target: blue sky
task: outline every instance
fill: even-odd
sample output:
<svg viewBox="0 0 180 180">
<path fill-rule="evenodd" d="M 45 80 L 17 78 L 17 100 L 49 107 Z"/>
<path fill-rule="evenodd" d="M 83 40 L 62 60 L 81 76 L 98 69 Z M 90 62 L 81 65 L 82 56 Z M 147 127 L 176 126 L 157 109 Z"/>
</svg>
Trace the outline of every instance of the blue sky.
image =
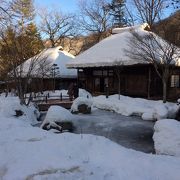
<svg viewBox="0 0 180 180">
<path fill-rule="evenodd" d="M 69 13 L 73 13 L 77 11 L 78 9 L 78 5 L 77 5 L 79 0 L 34 0 L 36 9 L 43 8 L 57 9 L 61 10 L 62 12 Z M 165 11 L 163 16 L 162 18 L 169 16 L 172 11 L 172 10 L 167 9 L 169 10 L 167 10 Z"/>
<path fill-rule="evenodd" d="M 64 12 L 70 12 L 68 13 L 75 12 L 77 10 L 77 6 L 78 0 L 34 0 L 36 8 L 37 7 L 45 7 L 49 8 L 49 7 L 57 9 L 59 8 Z"/>
</svg>

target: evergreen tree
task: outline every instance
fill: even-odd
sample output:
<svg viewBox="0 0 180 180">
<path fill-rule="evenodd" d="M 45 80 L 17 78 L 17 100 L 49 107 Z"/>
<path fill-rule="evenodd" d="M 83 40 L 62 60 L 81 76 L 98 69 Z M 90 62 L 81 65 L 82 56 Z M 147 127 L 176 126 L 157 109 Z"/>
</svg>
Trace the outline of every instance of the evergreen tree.
<svg viewBox="0 0 180 180">
<path fill-rule="evenodd" d="M 32 55 L 33 57 L 36 53 L 37 55 L 41 49 L 42 50 L 44 47 L 42 39 L 40 33 L 38 31 L 36 24 L 35 24 L 31 22 L 32 23 L 28 24 L 25 30 L 25 39 L 26 37 L 29 43 L 27 44 L 30 46 Z"/>
<path fill-rule="evenodd" d="M 35 15 L 34 9 L 33 0 L 13 0 L 11 4 L 11 9 L 12 7 L 13 14 L 15 18 L 16 23 L 23 29 L 24 25 L 28 23 L 33 20 L 33 19 Z"/>
<path fill-rule="evenodd" d="M 112 16 L 113 16 L 114 21 L 113 26 L 116 27 L 122 27 L 127 25 L 127 19 L 125 17 L 125 0 L 112 0 L 112 1 L 109 7 L 110 7 L 110 11 Z"/>
<path fill-rule="evenodd" d="M 9 26 L 6 30 L 2 30 L 0 34 L 1 38 L 1 42 L 0 55 L 1 59 L 0 63 L 3 64 L 4 69 L 3 70 L 7 72 L 11 71 L 12 75 L 8 77 L 11 78 L 15 84 L 18 95 L 22 104 L 26 104 L 24 99 L 24 95 L 27 91 L 28 86 L 30 86 L 28 83 L 31 77 L 30 75 L 34 67 L 34 64 L 38 61 L 38 57 L 33 59 L 30 64 L 30 68 L 28 69 L 28 73 L 24 76 L 23 62 L 28 59 L 39 53 L 39 51 L 43 48 L 43 44 L 39 33 L 36 26 L 32 21 L 34 16 L 34 10 L 32 0 L 14 0 L 11 5 L 14 17 Z"/>
</svg>

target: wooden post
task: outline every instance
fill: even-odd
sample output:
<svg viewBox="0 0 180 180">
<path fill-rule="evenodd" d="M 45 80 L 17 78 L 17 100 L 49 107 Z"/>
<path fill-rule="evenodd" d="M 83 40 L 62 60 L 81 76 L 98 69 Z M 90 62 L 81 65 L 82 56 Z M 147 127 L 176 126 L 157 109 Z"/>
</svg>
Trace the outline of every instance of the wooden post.
<svg viewBox="0 0 180 180">
<path fill-rule="evenodd" d="M 60 99 L 62 102 L 62 93 L 60 93 Z"/>
<path fill-rule="evenodd" d="M 77 85 L 79 88 L 79 67 L 77 70 Z"/>
<path fill-rule="evenodd" d="M 46 104 L 47 102 L 47 95 L 45 98 Z"/>
<path fill-rule="evenodd" d="M 150 94 L 151 86 L 151 67 L 149 67 L 148 72 L 148 99 L 150 99 L 150 96 L 151 92 Z"/>
<path fill-rule="evenodd" d="M 105 89 L 106 87 L 106 98 L 108 98 L 109 94 L 108 85 L 106 85 Z"/>
</svg>

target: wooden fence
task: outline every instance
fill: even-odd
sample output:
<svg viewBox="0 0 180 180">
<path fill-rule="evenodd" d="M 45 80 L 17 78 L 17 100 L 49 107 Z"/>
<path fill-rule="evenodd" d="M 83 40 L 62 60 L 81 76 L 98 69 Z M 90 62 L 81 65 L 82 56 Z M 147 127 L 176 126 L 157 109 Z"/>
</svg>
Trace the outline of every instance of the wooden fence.
<svg viewBox="0 0 180 180">
<path fill-rule="evenodd" d="M 25 99 L 29 99 L 30 98 L 31 101 L 37 103 L 37 104 L 44 103 L 48 103 L 50 101 L 54 101 L 52 100 L 57 101 L 72 101 L 73 99 L 69 97 L 71 96 L 67 95 L 63 95 L 61 92 L 59 95 L 51 95 L 51 97 L 49 93 L 46 95 L 38 95 L 34 94 L 34 95 L 30 97 L 28 96 L 29 97 L 25 97 Z"/>
</svg>

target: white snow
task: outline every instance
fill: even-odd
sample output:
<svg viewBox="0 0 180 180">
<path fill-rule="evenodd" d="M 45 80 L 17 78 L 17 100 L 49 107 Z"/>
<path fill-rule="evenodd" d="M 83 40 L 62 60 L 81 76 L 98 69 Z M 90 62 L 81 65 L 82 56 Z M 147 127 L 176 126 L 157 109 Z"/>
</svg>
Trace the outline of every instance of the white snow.
<svg viewBox="0 0 180 180">
<path fill-rule="evenodd" d="M 140 60 L 135 60 L 134 58 L 130 58 L 125 51 L 130 51 L 130 49 L 129 42 L 132 37 L 132 30 L 134 30 L 139 34 L 145 35 L 153 32 L 146 31 L 145 28 L 147 25 L 147 23 L 144 24 L 130 27 L 119 28 L 114 30 L 114 33 L 118 33 L 106 38 L 92 47 L 76 57 L 74 62 L 68 62 L 66 66 L 69 68 L 74 68 L 81 67 L 79 68 L 88 67 L 96 67 L 109 66 L 120 65 L 124 65 L 128 66 L 129 65 L 142 64 L 146 64 L 149 62 Z M 167 43 L 158 36 L 154 34 L 158 41 L 163 42 L 163 48 Z M 179 56 L 173 58 L 177 62 L 175 62 L 177 66 L 180 66 L 180 60 Z M 159 52 L 160 54 L 163 52 Z"/>
<path fill-rule="evenodd" d="M 162 100 L 154 101 L 156 100 L 149 100 L 141 98 L 134 98 L 126 96 L 121 95 L 119 101 L 118 96 L 118 94 L 112 95 L 108 97 L 110 98 L 106 98 L 106 96 L 102 95 L 94 97 L 87 91 L 83 89 L 79 89 L 79 98 L 78 98 L 73 102 L 72 109 L 70 110 L 77 111 L 77 109 L 78 105 L 86 103 L 90 107 L 92 102 L 93 103 L 93 107 L 101 109 L 113 111 L 120 114 L 127 116 L 131 116 L 134 115 L 139 116 L 144 120 L 156 120 L 168 118 L 175 118 L 177 112 L 179 107 L 176 103 L 172 103 L 168 102 L 164 104 Z M 55 92 L 49 91 L 42 92 L 46 95 L 49 93 L 51 97 L 49 99 L 57 98 L 62 93 L 63 96 L 67 96 L 67 90 L 56 90 Z"/>
<path fill-rule="evenodd" d="M 106 98 L 106 96 L 100 95 L 102 96 L 93 97 L 93 106 L 100 109 L 109 110 L 116 112 L 123 115 L 128 116 L 136 115 L 142 117 L 142 119 L 147 120 L 155 120 L 167 118 L 174 118 L 175 114 L 178 109 L 178 105 L 174 103 L 170 103 L 168 102 L 164 104 L 161 100 L 159 101 L 148 100 L 140 98 L 133 98 L 126 96 L 120 96 L 120 100 L 118 99 L 118 95 L 112 95 L 108 97 L 110 98 Z"/>
<path fill-rule="evenodd" d="M 88 106 L 86 107 L 91 107 L 93 103 L 92 98 L 83 97 L 80 97 L 76 98 L 73 102 L 73 103 L 71 107 L 71 112 L 77 112 L 78 110 L 78 106 L 84 104 Z"/>
<path fill-rule="evenodd" d="M 55 99 L 60 98 L 61 93 L 64 99 L 66 96 L 68 99 L 69 95 L 67 94 L 68 90 L 62 89 L 63 90 L 48 91 L 41 92 L 43 93 L 42 95 L 40 91 L 37 95 L 40 96 L 47 96 L 49 94 L 50 97 L 47 99 Z M 89 92 L 84 89 L 79 88 L 79 97 L 92 98 L 92 96 Z M 28 97 L 29 97 L 29 94 L 25 95 Z M 41 99 L 40 97 L 39 99 Z"/>
<path fill-rule="evenodd" d="M 49 77 L 50 75 L 51 69 L 53 64 L 57 64 L 57 67 L 59 67 L 59 72 L 60 72 L 59 76 L 63 78 L 66 78 L 77 77 L 77 70 L 73 69 L 67 69 L 65 64 L 69 62 L 73 62 L 75 57 L 71 54 L 65 51 L 59 49 L 62 48 L 59 46 L 54 48 L 49 48 L 44 50 L 39 54 L 34 57 L 31 58 L 26 61 L 21 65 L 23 68 L 22 73 L 23 71 L 24 76 L 26 76 L 29 71 L 30 73 L 30 75 L 34 77 L 43 77 L 41 76 L 45 74 L 45 77 Z M 30 70 L 32 67 L 32 73 Z"/>
<path fill-rule="evenodd" d="M 37 118 L 38 118 L 40 114 L 38 110 L 32 105 L 34 104 L 30 104 L 29 107 L 28 107 L 24 105 L 20 105 L 20 102 L 18 97 L 7 97 L 1 96 L 0 99 L 0 115 L 7 118 L 11 118 L 15 116 L 16 114 L 15 110 L 21 110 L 23 113 L 23 115 L 18 118 L 24 121 L 28 121 L 32 123 L 33 124 L 37 123 Z"/>
<path fill-rule="evenodd" d="M 50 125 L 55 122 L 59 122 L 72 121 L 72 115 L 69 110 L 66 109 L 60 106 L 50 106 L 50 107 L 47 112 L 46 116 L 41 126 L 41 128 L 46 124 L 50 124 Z"/>
<path fill-rule="evenodd" d="M 58 134 L 58 135 L 51 132 L 45 131 L 37 127 L 32 127 L 29 122 L 7 114 L 6 118 L 1 110 L 0 113 L 0 179 L 6 180 L 41 179 L 55 180 L 53 179 L 73 180 L 77 179 L 94 180 L 115 180 L 119 179 L 138 180 L 152 180 L 156 179 L 171 180 L 179 180 L 180 174 L 179 170 L 180 164 L 180 158 L 175 157 L 149 154 L 144 153 L 125 148 L 103 137 L 90 135 L 68 133 Z M 0 97 L 1 101 L 5 103 L 6 99 Z M 11 108 L 12 105 L 10 99 L 9 98 L 8 103 Z M 7 108 L 1 104 L 1 109 Z"/>
<path fill-rule="evenodd" d="M 179 156 L 180 158 L 180 122 L 176 120 L 172 119 L 164 119 L 157 121 L 154 127 L 155 132 L 153 136 L 154 143 L 155 145 L 155 149 L 157 154 L 164 154 L 168 155 Z"/>
<path fill-rule="evenodd" d="M 80 97 L 90 98 L 91 100 L 92 96 L 87 90 L 79 88 L 79 97 Z"/>
</svg>

